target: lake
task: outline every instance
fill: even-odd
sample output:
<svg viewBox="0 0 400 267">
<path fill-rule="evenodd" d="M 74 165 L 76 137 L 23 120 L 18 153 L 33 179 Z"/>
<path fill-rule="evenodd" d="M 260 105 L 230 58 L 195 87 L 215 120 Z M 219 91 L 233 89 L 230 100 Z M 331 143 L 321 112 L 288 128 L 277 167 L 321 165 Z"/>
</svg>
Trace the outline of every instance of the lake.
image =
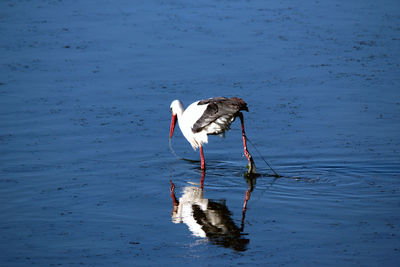
<svg viewBox="0 0 400 267">
<path fill-rule="evenodd" d="M 0 2 L 0 266 L 157 266 L 176 265 L 211 266 L 264 265 L 309 266 L 397 266 L 400 260 L 400 4 L 396 1 L 289 1 L 117 1 L 10 1 Z M 250 109 L 244 115 L 249 150 L 255 160 L 258 176 L 248 178 L 239 120 L 235 121 L 225 138 L 211 135 L 204 149 L 207 167 L 201 191 L 200 153 L 192 149 L 177 127 L 170 148 L 168 137 L 171 117 L 170 102 L 178 98 L 187 106 L 194 101 L 217 96 L 242 97 Z M 276 179 L 266 162 L 282 177 Z M 176 186 L 172 195 L 170 181 Z"/>
</svg>

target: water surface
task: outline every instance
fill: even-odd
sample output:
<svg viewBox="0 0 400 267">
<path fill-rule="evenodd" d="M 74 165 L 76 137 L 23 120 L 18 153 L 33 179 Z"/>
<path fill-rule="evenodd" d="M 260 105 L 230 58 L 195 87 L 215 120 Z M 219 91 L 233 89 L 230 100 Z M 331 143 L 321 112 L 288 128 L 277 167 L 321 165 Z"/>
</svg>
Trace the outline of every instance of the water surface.
<svg viewBox="0 0 400 267">
<path fill-rule="evenodd" d="M 0 4 L 0 199 L 0 266 L 72 266 L 76 265 L 105 266 L 192 264 L 200 266 L 215 265 L 329 265 L 396 266 L 400 259 L 400 196 L 400 135 L 399 6 L 396 1 L 337 1 L 333 3 L 284 1 L 269 3 L 262 1 L 203 1 L 199 3 L 152 1 L 121 1 L 117 3 L 104 1 L 53 1 L 35 2 L 5 1 Z M 251 112 L 244 114 L 247 135 L 256 148 L 248 144 L 260 175 L 254 181 L 244 218 L 243 205 L 249 184 L 244 175 L 247 162 L 244 156 L 239 122 L 234 123 L 224 139 L 212 137 L 204 150 L 207 164 L 202 197 L 210 206 L 219 207 L 238 239 L 248 240 L 238 248 L 212 238 L 195 235 L 187 223 L 174 223 L 170 180 L 174 181 L 176 198 L 184 197 L 186 188 L 198 188 L 201 177 L 200 162 L 180 160 L 169 149 L 168 140 L 171 100 L 180 99 L 187 105 L 196 100 L 214 96 L 240 96 L 247 102 Z M 180 157 L 196 160 L 200 159 L 177 129 L 173 139 L 173 148 Z M 266 159 L 282 177 L 275 180 L 262 158 Z"/>
</svg>

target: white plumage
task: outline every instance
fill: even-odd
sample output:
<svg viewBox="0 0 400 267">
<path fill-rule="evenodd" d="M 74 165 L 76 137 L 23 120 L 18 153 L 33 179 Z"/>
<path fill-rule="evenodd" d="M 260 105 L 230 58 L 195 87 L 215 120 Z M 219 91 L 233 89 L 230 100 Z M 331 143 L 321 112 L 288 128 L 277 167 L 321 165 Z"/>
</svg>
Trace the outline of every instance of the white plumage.
<svg viewBox="0 0 400 267">
<path fill-rule="evenodd" d="M 181 101 L 177 100 L 172 101 L 170 108 L 171 108 L 172 116 L 170 132 L 170 139 L 172 137 L 177 120 L 181 131 L 181 132 L 194 149 L 200 148 L 201 160 L 201 168 L 205 170 L 205 165 L 203 151 L 203 144 L 208 143 L 208 135 L 223 135 L 225 131 L 230 129 L 230 126 L 237 116 L 241 117 L 242 131 L 245 154 L 252 166 L 254 165 L 247 150 L 244 129 L 242 110 L 248 111 L 247 105 L 241 98 L 233 97 L 231 98 L 219 97 L 203 100 L 194 102 L 185 109 Z"/>
<path fill-rule="evenodd" d="M 171 105 L 172 114 L 176 114 L 177 116 L 178 123 L 182 133 L 194 149 L 195 150 L 200 147 L 204 143 L 208 143 L 208 137 L 206 131 L 201 131 L 197 133 L 193 133 L 192 127 L 200 118 L 203 114 L 207 107 L 207 105 L 198 105 L 199 101 L 197 101 L 188 106 L 188 107 L 185 111 L 182 102 L 178 100 L 174 100 Z"/>
</svg>

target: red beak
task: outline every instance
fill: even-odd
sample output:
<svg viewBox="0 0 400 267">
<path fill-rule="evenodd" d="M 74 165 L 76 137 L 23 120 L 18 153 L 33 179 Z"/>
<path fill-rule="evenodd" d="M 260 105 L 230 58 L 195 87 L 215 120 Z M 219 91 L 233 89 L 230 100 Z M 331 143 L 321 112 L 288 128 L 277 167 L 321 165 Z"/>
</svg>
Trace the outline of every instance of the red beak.
<svg viewBox="0 0 400 267">
<path fill-rule="evenodd" d="M 169 138 L 171 139 L 173 135 L 174 130 L 177 120 L 177 115 L 172 115 L 170 130 L 170 133 Z"/>
</svg>

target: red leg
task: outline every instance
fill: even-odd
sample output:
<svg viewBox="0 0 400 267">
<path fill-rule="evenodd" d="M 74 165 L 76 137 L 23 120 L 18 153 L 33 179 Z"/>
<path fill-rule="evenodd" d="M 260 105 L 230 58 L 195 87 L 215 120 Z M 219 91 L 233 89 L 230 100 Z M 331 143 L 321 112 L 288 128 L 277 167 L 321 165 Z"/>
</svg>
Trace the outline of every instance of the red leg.
<svg viewBox="0 0 400 267">
<path fill-rule="evenodd" d="M 248 159 L 249 165 L 249 173 L 255 173 L 256 171 L 254 162 L 252 158 L 252 157 L 248 151 L 246 142 L 246 138 L 244 124 L 244 120 L 243 115 L 240 111 L 238 115 L 241 121 L 242 136 L 243 138 L 244 153 L 247 159 Z"/>
<path fill-rule="evenodd" d="M 205 171 L 203 168 L 201 175 L 200 187 L 202 191 L 204 186 Z"/>
<path fill-rule="evenodd" d="M 204 170 L 205 170 L 205 161 L 204 157 L 203 148 L 204 147 L 200 146 L 201 163 L 201 169 Z"/>
<path fill-rule="evenodd" d="M 244 121 L 243 114 L 241 113 L 239 113 L 239 117 L 241 121 L 242 136 L 243 138 L 244 151 L 245 155 L 249 161 L 249 157 L 250 155 L 247 149 L 246 138 L 244 125 Z"/>
</svg>

